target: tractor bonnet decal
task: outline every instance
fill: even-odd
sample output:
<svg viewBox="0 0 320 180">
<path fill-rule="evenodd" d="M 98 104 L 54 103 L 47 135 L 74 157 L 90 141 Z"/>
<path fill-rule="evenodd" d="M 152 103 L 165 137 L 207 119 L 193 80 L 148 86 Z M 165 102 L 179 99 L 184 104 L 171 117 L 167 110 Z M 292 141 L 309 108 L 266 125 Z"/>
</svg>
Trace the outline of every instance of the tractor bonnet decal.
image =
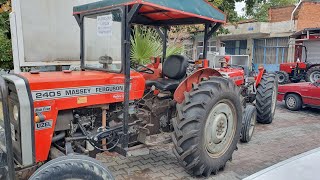
<svg viewBox="0 0 320 180">
<path fill-rule="evenodd" d="M 45 100 L 63 98 L 68 98 L 72 97 L 85 96 L 99 94 L 106 94 L 118 92 L 124 92 L 124 85 L 106 85 L 104 86 L 96 86 L 82 87 L 70 88 L 56 89 L 46 90 L 32 91 L 32 96 L 34 101 Z"/>
<path fill-rule="evenodd" d="M 51 106 L 46 106 L 44 107 L 39 107 L 35 108 L 35 112 L 38 113 L 51 111 Z"/>
<path fill-rule="evenodd" d="M 46 120 L 46 121 L 38 123 L 36 123 L 36 125 L 35 129 L 37 130 L 41 130 L 45 129 L 52 128 L 52 122 L 54 121 L 50 120 Z"/>
</svg>

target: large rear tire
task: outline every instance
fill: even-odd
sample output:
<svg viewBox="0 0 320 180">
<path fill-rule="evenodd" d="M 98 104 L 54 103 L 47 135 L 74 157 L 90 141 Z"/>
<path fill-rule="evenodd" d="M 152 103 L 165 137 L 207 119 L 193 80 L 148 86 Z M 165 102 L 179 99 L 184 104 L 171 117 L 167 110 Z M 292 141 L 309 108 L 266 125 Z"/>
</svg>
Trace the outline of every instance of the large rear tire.
<svg viewBox="0 0 320 180">
<path fill-rule="evenodd" d="M 69 179 L 90 180 L 112 180 L 114 179 L 112 175 L 109 170 L 104 167 L 101 163 L 94 159 L 86 156 L 80 155 L 69 155 L 67 156 L 60 157 L 50 161 L 42 166 L 31 176 L 29 180 L 42 180 L 46 179 L 55 180 L 65 180 Z"/>
<path fill-rule="evenodd" d="M 182 104 L 177 104 L 177 117 L 173 121 L 174 131 L 172 135 L 172 138 L 174 145 L 173 151 L 182 166 L 184 166 L 188 172 L 194 175 L 199 176 L 203 175 L 208 176 L 212 173 L 216 174 L 220 170 L 224 168 L 227 161 L 230 160 L 240 138 L 241 125 L 242 121 L 242 107 L 239 90 L 233 81 L 220 77 L 210 77 L 210 79 L 206 79 L 197 84 L 194 85 L 192 90 L 185 94 L 185 99 Z"/>
<path fill-rule="evenodd" d="M 278 73 L 277 71 L 278 76 L 278 80 L 279 84 L 286 84 L 290 82 L 289 75 L 287 72 L 283 71 L 279 71 Z"/>
<path fill-rule="evenodd" d="M 311 68 L 307 71 L 306 77 L 306 81 L 308 82 L 312 82 L 313 83 L 319 80 L 320 80 L 320 66 L 316 66 Z"/>
<path fill-rule="evenodd" d="M 258 85 L 256 98 L 257 118 L 257 122 L 264 124 L 268 124 L 272 123 L 275 113 L 277 100 L 278 88 L 278 84 L 277 75 L 275 74 L 269 74 L 265 73 L 262 78 L 260 84 Z"/>
</svg>

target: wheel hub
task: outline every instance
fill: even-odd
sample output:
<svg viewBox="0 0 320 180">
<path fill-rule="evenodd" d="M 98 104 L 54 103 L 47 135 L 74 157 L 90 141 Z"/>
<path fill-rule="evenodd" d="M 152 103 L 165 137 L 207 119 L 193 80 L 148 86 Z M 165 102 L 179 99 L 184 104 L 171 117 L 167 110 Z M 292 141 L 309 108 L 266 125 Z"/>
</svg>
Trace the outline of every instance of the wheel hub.
<svg viewBox="0 0 320 180">
<path fill-rule="evenodd" d="M 284 78 L 285 79 L 283 75 L 279 75 L 279 81 L 280 83 L 284 82 Z"/>
<path fill-rule="evenodd" d="M 295 99 L 293 97 L 289 97 L 287 100 L 287 105 L 292 108 L 295 107 L 296 103 Z"/>
<path fill-rule="evenodd" d="M 224 114 L 220 114 L 216 115 L 212 125 L 212 128 L 213 132 L 217 132 L 211 134 L 211 138 L 214 143 L 220 143 L 226 134 L 227 130 L 227 122 L 228 124 L 227 116 Z"/>
<path fill-rule="evenodd" d="M 311 78 L 310 79 L 312 83 L 317 82 L 319 79 L 320 81 L 320 72 L 316 71 L 312 73 L 311 74 Z"/>
<path fill-rule="evenodd" d="M 211 111 L 207 119 L 205 129 L 205 146 L 209 155 L 213 157 L 218 157 L 222 155 L 228 148 L 232 141 L 235 133 L 236 120 L 235 109 L 229 100 L 228 102 L 222 102 L 216 105 Z"/>
</svg>

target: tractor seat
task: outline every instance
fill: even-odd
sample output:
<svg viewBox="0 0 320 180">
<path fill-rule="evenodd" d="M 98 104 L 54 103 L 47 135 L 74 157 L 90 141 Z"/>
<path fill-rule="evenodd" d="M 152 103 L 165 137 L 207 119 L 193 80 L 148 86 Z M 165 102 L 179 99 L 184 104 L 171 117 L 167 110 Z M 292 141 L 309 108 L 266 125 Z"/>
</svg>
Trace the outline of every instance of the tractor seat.
<svg viewBox="0 0 320 180">
<path fill-rule="evenodd" d="M 180 83 L 186 76 L 187 69 L 188 65 L 188 59 L 183 56 L 179 55 L 172 55 L 167 58 L 162 66 L 164 78 L 160 78 L 156 80 L 150 80 L 146 81 L 146 86 L 149 87 L 153 86 L 153 85 L 158 89 L 162 91 L 173 91 L 178 87 Z"/>
</svg>

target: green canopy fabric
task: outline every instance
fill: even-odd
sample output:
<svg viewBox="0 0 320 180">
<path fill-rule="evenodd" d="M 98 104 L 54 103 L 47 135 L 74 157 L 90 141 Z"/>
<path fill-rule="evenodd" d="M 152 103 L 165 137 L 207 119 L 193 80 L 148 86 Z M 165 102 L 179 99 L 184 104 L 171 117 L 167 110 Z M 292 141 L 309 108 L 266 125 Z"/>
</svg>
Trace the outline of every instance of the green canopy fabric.
<svg viewBox="0 0 320 180">
<path fill-rule="evenodd" d="M 144 0 L 145 2 L 149 2 L 155 4 L 165 7 L 166 7 L 181 11 L 198 15 L 221 21 L 225 21 L 226 17 L 226 16 L 223 12 L 212 6 L 206 1 L 202 0 Z"/>
<path fill-rule="evenodd" d="M 142 4 L 143 13 L 147 14 L 148 18 L 155 21 L 160 20 L 164 21 L 167 20 L 177 19 L 181 18 L 182 19 L 194 18 L 201 19 L 213 22 L 219 22 L 224 23 L 226 19 L 226 15 L 221 11 L 210 4 L 205 0 L 103 0 L 96 2 L 87 4 L 74 7 L 74 14 L 79 14 L 96 10 L 113 7 L 117 7 L 123 5 L 127 5 Z M 149 12 L 150 8 L 153 8 L 153 12 Z M 165 16 L 169 17 L 165 20 Z M 141 12 L 142 10 L 138 11 Z"/>
</svg>

